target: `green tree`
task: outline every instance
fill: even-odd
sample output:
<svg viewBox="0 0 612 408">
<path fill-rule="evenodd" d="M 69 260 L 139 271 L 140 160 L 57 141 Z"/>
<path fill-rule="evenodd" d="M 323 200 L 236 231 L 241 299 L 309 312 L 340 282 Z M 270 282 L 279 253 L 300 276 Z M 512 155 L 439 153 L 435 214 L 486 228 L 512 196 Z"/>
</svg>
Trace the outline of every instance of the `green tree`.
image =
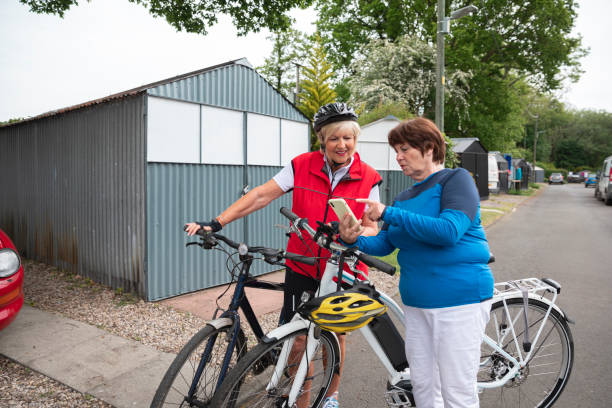
<svg viewBox="0 0 612 408">
<path fill-rule="evenodd" d="M 307 65 L 303 67 L 302 71 L 304 75 L 304 79 L 300 83 L 300 92 L 298 95 L 298 107 L 311 121 L 321 106 L 335 101 L 337 96 L 335 91 L 331 87 L 334 73 L 331 64 L 327 59 L 327 55 L 321 42 L 320 36 L 315 35 L 314 40 L 314 44 L 310 50 Z M 316 134 L 311 131 L 311 150 L 318 150 L 320 146 Z"/>
<path fill-rule="evenodd" d="M 295 89 L 296 81 L 296 68 L 295 63 L 300 63 L 306 58 L 307 52 L 307 42 L 304 34 L 297 30 L 291 28 L 284 31 L 276 31 L 266 38 L 273 42 L 273 48 L 270 56 L 264 60 L 264 64 L 256 70 L 271 83 L 288 99 L 293 100 L 293 93 Z"/>
<path fill-rule="evenodd" d="M 580 73 L 578 60 L 586 52 L 581 47 L 581 38 L 571 34 L 576 17 L 577 0 L 481 0 L 477 5 L 480 10 L 477 14 L 452 22 L 452 34 L 447 37 L 446 56 L 447 65 L 466 71 L 480 72 L 505 77 L 512 74 L 522 77 L 528 76 L 539 85 L 547 89 L 556 89 L 567 76 L 576 79 Z M 349 67 L 355 57 L 360 54 L 361 47 L 374 39 L 394 41 L 404 35 L 411 35 L 431 43 L 436 41 L 437 2 L 429 0 L 319 0 L 316 5 L 319 15 L 318 27 L 328 46 L 331 58 L 338 67 Z M 472 2 L 468 0 L 446 0 L 446 16 L 453 9 L 463 7 Z"/>
<path fill-rule="evenodd" d="M 165 18 L 167 22 L 177 30 L 207 35 L 207 29 L 217 23 L 219 14 L 230 15 L 239 35 L 244 35 L 250 32 L 256 32 L 263 28 L 267 28 L 272 31 L 289 28 L 291 20 L 286 13 L 295 7 L 306 8 L 312 4 L 313 0 L 252 0 L 248 1 L 236 0 L 126 0 L 132 3 L 139 4 L 147 8 L 152 16 Z M 31 11 L 40 14 L 54 14 L 62 17 L 73 6 L 78 6 L 78 0 L 18 0 L 22 3 L 29 6 Z"/>
<path fill-rule="evenodd" d="M 452 137 L 478 136 L 486 147 L 493 150 L 510 150 L 524 135 L 524 108 L 530 87 L 543 91 L 558 89 L 564 79 L 576 80 L 580 74 L 579 60 L 587 53 L 581 45 L 581 37 L 571 33 L 576 18 L 577 0 L 482 0 L 476 4 L 480 10 L 476 15 L 452 21 L 450 34 L 445 39 L 446 71 L 470 72 L 467 115 L 463 116 L 455 100 L 447 97 L 445 115 L 445 132 Z M 321 0 L 316 3 L 320 18 L 318 26 L 326 42 L 332 60 L 338 68 L 355 68 L 352 62 L 364 54 L 363 48 L 373 39 L 395 42 L 404 35 L 411 35 L 431 44 L 436 41 L 437 2 L 425 0 L 372 0 L 368 1 Z M 447 14 L 472 2 L 468 0 L 446 0 Z"/>
<path fill-rule="evenodd" d="M 596 168 L 600 165 L 602 160 L 612 152 L 612 113 L 601 111 L 567 109 L 565 105 L 551 95 L 534 92 L 527 99 L 526 121 L 524 139 L 519 143 L 526 149 L 524 157 L 531 159 L 533 151 L 535 124 L 535 115 L 538 115 L 538 125 L 537 154 L 538 162 L 549 162 L 557 168 L 564 168 L 575 171 L 584 168 Z"/>
<path fill-rule="evenodd" d="M 354 73 L 349 80 L 352 100 L 356 103 L 363 103 L 367 111 L 381 104 L 397 104 L 407 106 L 411 112 L 421 115 L 432 117 L 434 113 L 435 76 L 436 54 L 435 49 L 429 44 L 414 37 L 402 36 L 391 42 L 387 40 L 372 40 L 363 49 L 363 54 L 355 59 L 350 67 Z M 449 97 L 455 101 L 454 106 L 460 119 L 467 108 L 468 83 L 470 78 L 470 73 L 458 71 L 452 71 L 448 72 L 445 90 Z"/>
<path fill-rule="evenodd" d="M 386 40 L 393 41 L 404 35 L 415 36 L 424 40 L 428 40 L 430 36 L 427 27 L 429 22 L 435 26 L 436 17 L 435 10 L 435 2 L 423 0 L 412 1 L 408 0 L 318 0 L 316 6 L 319 17 L 317 25 L 330 51 L 330 58 L 338 68 L 347 68 L 353 63 L 353 58 L 361 53 L 361 47 L 367 44 L 372 40 Z"/>
</svg>

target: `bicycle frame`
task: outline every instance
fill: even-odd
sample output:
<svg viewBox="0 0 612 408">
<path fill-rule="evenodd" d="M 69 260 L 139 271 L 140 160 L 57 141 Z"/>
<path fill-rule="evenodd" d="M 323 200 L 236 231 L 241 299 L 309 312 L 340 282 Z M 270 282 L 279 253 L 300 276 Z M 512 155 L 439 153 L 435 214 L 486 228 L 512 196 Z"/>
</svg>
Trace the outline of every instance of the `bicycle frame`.
<svg viewBox="0 0 612 408">
<path fill-rule="evenodd" d="M 557 289 L 537 278 L 528 278 L 523 280 L 497 283 L 494 290 L 493 303 L 501 300 L 504 304 L 505 314 L 508 318 L 508 329 L 503 333 L 498 333 L 498 342 L 485 335 L 483 341 L 493 350 L 512 362 L 513 366 L 502 378 L 497 381 L 477 384 L 479 390 L 500 387 L 515 377 L 519 370 L 526 365 L 537 348 L 533 348 L 523 354 L 519 345 L 514 327 L 517 320 L 522 317 L 522 312 L 511 318 L 506 302 L 510 298 L 522 297 L 520 289 L 526 289 L 530 298 L 537 299 L 549 305 L 548 309 L 538 328 L 537 332 L 533 339 L 533 344 L 537 344 L 545 324 L 548 320 L 550 312 L 553 308 L 559 311 L 563 317 L 568 319 L 555 302 L 558 295 Z M 296 314 L 291 322 L 272 331 L 264 337 L 264 341 L 280 338 L 292 332 L 308 328 L 307 350 L 303 355 L 287 401 L 289 407 L 294 405 L 306 376 L 311 357 L 318 346 L 317 326 Z M 410 379 L 409 369 L 399 372 L 395 369 L 368 325 L 359 329 L 375 354 L 388 372 L 388 380 L 391 385 L 396 385 L 401 381 Z M 333 279 L 337 275 L 338 265 L 333 256 L 327 264 L 317 296 L 321 296 L 336 291 L 337 287 Z M 379 292 L 382 300 L 403 327 L 404 315 L 402 308 L 386 294 Z M 265 389 L 270 390 L 276 387 L 277 383 L 286 367 L 282 363 L 275 366 L 275 373 Z M 519 351 L 518 359 L 508 354 L 502 347 L 504 341 L 510 336 Z M 284 343 L 280 357 L 286 357 L 291 350 L 292 344 Z M 352 284 L 355 278 L 343 270 L 343 282 Z M 544 297 L 546 292 L 553 294 L 551 299 Z M 287 360 L 279 358 L 280 363 Z"/>
<path fill-rule="evenodd" d="M 217 390 L 222 383 L 227 373 L 236 342 L 238 332 L 241 328 L 241 317 L 237 310 L 242 309 L 247 321 L 257 339 L 263 339 L 264 333 L 246 295 L 245 287 L 282 291 L 284 290 L 284 284 L 258 280 L 248 274 L 254 257 L 248 255 L 244 256 L 239 256 L 243 263 L 228 309 L 222 313 L 220 317 L 206 323 L 218 328 L 232 324 L 232 339 L 226 350 L 215 390 Z M 197 369 L 190 387 L 188 398 L 191 399 L 196 391 L 202 373 L 209 358 L 216 337 L 212 337 L 208 342 Z"/>
</svg>

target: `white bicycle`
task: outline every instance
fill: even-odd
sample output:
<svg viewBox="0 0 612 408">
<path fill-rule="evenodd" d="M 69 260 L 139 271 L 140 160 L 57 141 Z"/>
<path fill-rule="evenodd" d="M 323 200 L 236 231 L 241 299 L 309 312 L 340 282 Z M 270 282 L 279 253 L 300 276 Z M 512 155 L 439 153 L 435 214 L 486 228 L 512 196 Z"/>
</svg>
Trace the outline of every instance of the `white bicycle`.
<svg viewBox="0 0 612 408">
<path fill-rule="evenodd" d="M 571 321 L 555 303 L 561 289 L 560 285 L 549 279 L 530 278 L 495 284 L 491 315 L 482 346 L 478 385 L 482 407 L 551 407 L 567 384 L 572 369 L 574 354 L 573 339 L 568 325 Z M 319 407 L 340 364 L 339 346 L 336 335 L 319 327 L 300 315 L 300 308 L 290 322 L 269 332 L 259 344 L 238 361 L 214 396 L 210 406 L 219 407 Z M 403 337 L 403 310 L 390 296 L 379 292 L 379 300 L 387 306 L 394 320 L 386 313 L 373 319 L 369 324 L 359 329 L 388 373 L 388 381 L 384 399 L 389 407 L 399 408 L 415 406 L 411 391 L 410 372 L 404 352 Z M 307 232 L 319 246 L 329 249 L 331 253 L 316 296 L 322 296 L 340 290 L 333 278 L 341 273 L 342 289 L 355 285 L 355 278 L 342 270 L 341 265 L 345 262 L 355 274 L 367 279 L 355 266 L 359 261 L 393 275 L 395 268 L 375 258 L 332 242 L 331 234 L 322 223 L 316 231 L 289 210 L 283 207 L 280 212 L 292 221 L 290 232 L 299 234 Z M 292 349 L 296 338 L 307 338 L 305 350 L 296 354 Z"/>
</svg>

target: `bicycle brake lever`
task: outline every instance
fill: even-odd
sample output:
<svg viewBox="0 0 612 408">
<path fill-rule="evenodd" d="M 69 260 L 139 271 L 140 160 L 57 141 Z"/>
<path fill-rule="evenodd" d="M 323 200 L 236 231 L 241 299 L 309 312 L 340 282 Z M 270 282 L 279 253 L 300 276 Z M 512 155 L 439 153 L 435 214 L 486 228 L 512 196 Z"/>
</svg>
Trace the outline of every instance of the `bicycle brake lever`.
<svg viewBox="0 0 612 408">
<path fill-rule="evenodd" d="M 186 246 L 187 247 L 193 245 L 202 245 L 199 242 L 194 241 L 186 243 L 185 247 Z"/>
<path fill-rule="evenodd" d="M 297 226 L 293 223 L 292 222 L 288 228 L 289 232 L 290 233 L 294 233 L 301 239 L 299 240 L 303 240 L 303 237 L 301 232 Z"/>
</svg>

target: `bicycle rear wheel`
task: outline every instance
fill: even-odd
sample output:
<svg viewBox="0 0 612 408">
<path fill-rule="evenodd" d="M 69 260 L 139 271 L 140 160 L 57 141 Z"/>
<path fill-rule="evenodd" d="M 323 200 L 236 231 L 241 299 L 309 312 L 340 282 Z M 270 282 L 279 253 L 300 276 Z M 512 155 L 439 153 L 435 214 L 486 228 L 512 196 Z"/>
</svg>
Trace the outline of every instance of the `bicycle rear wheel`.
<svg viewBox="0 0 612 408">
<path fill-rule="evenodd" d="M 270 343 L 261 343 L 252 349 L 236 366 L 228 375 L 210 405 L 216 407 L 285 407 L 289 392 L 293 383 L 293 376 L 301 360 L 302 352 L 289 357 L 284 364 L 285 369 L 276 387 L 270 390 L 266 389 L 273 375 L 275 365 L 279 363 L 278 359 L 283 343 L 287 341 L 292 341 L 297 337 L 306 336 L 309 332 L 305 329 L 297 331 Z M 299 400 L 308 407 L 316 407 L 321 404 L 331 383 L 332 377 L 340 363 L 339 346 L 336 338 L 330 332 L 322 331 L 319 344 L 312 359 L 311 369 L 301 389 Z"/>
<path fill-rule="evenodd" d="M 232 324 L 217 328 L 207 325 L 192 337 L 179 353 L 168 369 L 161 382 L 152 401 L 151 408 L 170 407 L 208 406 L 216 388 L 220 373 L 223 360 L 232 337 Z M 243 331 L 239 329 L 228 370 L 232 369 L 238 360 L 246 354 L 246 339 Z M 205 363 L 195 389 L 193 396 L 189 397 L 189 391 L 195 377 L 200 362 Z"/>
<path fill-rule="evenodd" d="M 525 367 L 521 368 L 515 377 L 500 387 L 484 390 L 480 395 L 480 403 L 482 408 L 505 407 L 511 408 L 534 407 L 543 408 L 551 406 L 558 399 L 569 379 L 573 364 L 574 352 L 573 338 L 566 320 L 553 308 L 536 344 L 532 344 L 533 353 Z M 511 329 L 505 322 L 512 319 L 521 355 L 525 355 L 522 344 L 525 334 L 523 298 L 512 298 L 506 300 L 509 313 L 504 321 L 505 310 L 501 300 L 492 305 L 491 317 L 486 329 L 486 334 L 512 356 L 518 359 L 517 345 L 511 332 L 501 339 L 504 332 Z M 483 342 L 481 349 L 481 364 L 478 376 L 479 383 L 491 382 L 502 378 L 512 366 L 511 362 Z M 532 343 L 548 309 L 547 303 L 534 299 L 528 299 L 528 318 L 529 336 Z"/>
</svg>

